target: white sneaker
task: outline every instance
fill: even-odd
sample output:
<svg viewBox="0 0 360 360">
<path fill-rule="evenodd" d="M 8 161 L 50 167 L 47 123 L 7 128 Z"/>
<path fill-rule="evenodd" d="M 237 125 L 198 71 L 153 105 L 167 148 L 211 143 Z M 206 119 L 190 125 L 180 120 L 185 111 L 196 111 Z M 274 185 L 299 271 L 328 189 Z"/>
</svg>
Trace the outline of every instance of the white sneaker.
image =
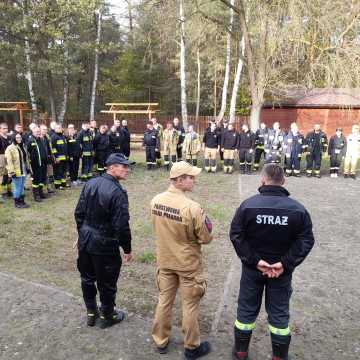
<svg viewBox="0 0 360 360">
<path fill-rule="evenodd" d="M 333 175 L 334 178 L 337 178 L 338 176 L 337 172 L 336 174 L 335 172 Z"/>
</svg>

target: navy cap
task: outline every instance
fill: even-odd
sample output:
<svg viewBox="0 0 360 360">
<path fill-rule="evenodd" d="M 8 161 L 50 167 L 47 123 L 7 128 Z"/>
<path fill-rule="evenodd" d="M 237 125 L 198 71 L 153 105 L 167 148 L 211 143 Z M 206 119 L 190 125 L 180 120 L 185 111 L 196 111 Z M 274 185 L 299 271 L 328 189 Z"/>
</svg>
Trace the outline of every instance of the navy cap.
<svg viewBox="0 0 360 360">
<path fill-rule="evenodd" d="M 116 164 L 120 164 L 129 166 L 130 164 L 129 160 L 121 153 L 113 153 L 115 154 L 111 154 L 106 161 L 106 166 L 110 166 Z"/>
</svg>

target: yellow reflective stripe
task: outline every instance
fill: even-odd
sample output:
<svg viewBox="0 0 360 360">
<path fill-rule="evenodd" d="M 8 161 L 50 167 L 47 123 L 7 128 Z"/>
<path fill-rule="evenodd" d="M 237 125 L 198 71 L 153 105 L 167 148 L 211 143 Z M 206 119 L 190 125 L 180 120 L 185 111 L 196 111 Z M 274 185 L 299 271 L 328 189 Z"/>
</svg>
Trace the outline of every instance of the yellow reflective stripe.
<svg viewBox="0 0 360 360">
<path fill-rule="evenodd" d="M 85 136 L 84 138 L 83 136 L 83 141 L 89 141 L 89 137 Z"/>
<path fill-rule="evenodd" d="M 251 331 L 255 328 L 255 323 L 252 323 L 248 324 L 242 323 L 237 320 L 235 322 L 235 327 L 240 330 Z"/>
<path fill-rule="evenodd" d="M 274 327 L 273 326 L 269 324 L 269 328 L 270 332 L 276 335 L 286 336 L 290 335 L 290 328 L 288 327 L 284 329 L 282 329 Z"/>
<path fill-rule="evenodd" d="M 66 156 L 62 155 L 61 155 L 56 158 L 59 160 L 66 160 Z"/>
<path fill-rule="evenodd" d="M 69 139 L 68 142 L 72 142 L 70 143 L 75 142 L 77 141 L 73 139 Z"/>
<path fill-rule="evenodd" d="M 56 144 L 57 143 L 59 145 L 65 144 L 64 143 L 64 141 L 62 140 L 57 140 Z"/>
<path fill-rule="evenodd" d="M 90 152 L 85 151 L 84 153 L 83 151 L 83 155 L 87 156 L 91 156 L 93 154 Z"/>
<path fill-rule="evenodd" d="M 56 154 L 57 153 L 57 149 L 53 148 L 52 151 L 53 154 Z"/>
<path fill-rule="evenodd" d="M 34 188 L 38 188 L 39 186 L 40 185 L 32 184 L 33 189 Z"/>
</svg>

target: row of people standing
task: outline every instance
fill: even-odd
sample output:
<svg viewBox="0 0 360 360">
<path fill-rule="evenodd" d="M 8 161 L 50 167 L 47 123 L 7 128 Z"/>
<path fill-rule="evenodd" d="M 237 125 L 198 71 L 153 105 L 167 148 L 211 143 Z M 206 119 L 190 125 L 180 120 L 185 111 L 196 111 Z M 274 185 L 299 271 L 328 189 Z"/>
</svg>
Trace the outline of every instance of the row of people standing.
<svg viewBox="0 0 360 360">
<path fill-rule="evenodd" d="M 0 125 L 0 162 L 1 188 L 3 197 L 8 196 L 14 198 L 16 207 L 27 207 L 24 201 L 24 186 L 27 175 L 30 174 L 32 179 L 32 189 L 35 201 L 40 202 L 58 189 L 64 189 L 70 187 L 68 176 L 71 183 L 75 185 L 88 180 L 93 176 L 94 164 L 98 173 L 102 174 L 106 168 L 105 163 L 108 156 L 112 153 L 123 153 L 130 156 L 130 133 L 128 129 L 126 119 L 121 122 L 116 120 L 109 132 L 107 125 L 101 125 L 98 130 L 95 122 L 83 122 L 81 131 L 77 132 L 73 124 L 69 125 L 65 134 L 62 125 L 51 121 L 49 132 L 45 123 L 39 126 L 33 122 L 29 127 L 29 132 L 24 133 L 21 125 L 17 124 L 13 132 L 9 132 L 6 122 Z M 78 179 L 80 163 L 81 165 L 81 177 Z M 47 193 L 43 192 L 46 187 Z"/>
<path fill-rule="evenodd" d="M 283 163 L 286 176 L 300 176 L 300 167 L 301 159 L 305 154 L 306 164 L 306 175 L 319 177 L 324 154 L 328 154 L 330 158 L 330 177 L 337 177 L 344 157 L 344 176 L 355 178 L 357 164 L 360 154 L 359 126 L 354 124 L 351 135 L 345 137 L 341 128 L 336 129 L 336 133 L 328 141 L 328 137 L 318 124 L 305 136 L 301 134 L 296 123 L 291 124 L 289 131 L 282 130 L 276 121 L 270 129 L 263 122 L 257 132 L 252 132 L 246 124 L 243 125 L 241 131 L 237 132 L 233 125 L 225 122 L 220 125 L 214 122 L 210 123 L 203 136 L 196 133 L 193 126 L 189 126 L 187 131 L 179 124 L 179 120 L 175 118 L 173 123 L 168 122 L 165 130 L 154 118 L 147 125 L 147 129 L 144 135 L 144 145 L 146 149 L 146 160 L 148 168 L 152 170 L 161 159 L 161 153 L 163 156 L 164 164 L 168 169 L 170 164 L 181 160 L 183 152 L 186 160 L 196 166 L 198 157 L 202 149 L 204 153 L 205 171 L 212 172 L 217 172 L 217 154 L 220 153 L 220 158 L 223 164 L 224 173 L 233 173 L 236 154 L 238 153 L 240 170 L 241 173 L 250 173 L 259 169 L 263 157 L 265 163 Z"/>
</svg>

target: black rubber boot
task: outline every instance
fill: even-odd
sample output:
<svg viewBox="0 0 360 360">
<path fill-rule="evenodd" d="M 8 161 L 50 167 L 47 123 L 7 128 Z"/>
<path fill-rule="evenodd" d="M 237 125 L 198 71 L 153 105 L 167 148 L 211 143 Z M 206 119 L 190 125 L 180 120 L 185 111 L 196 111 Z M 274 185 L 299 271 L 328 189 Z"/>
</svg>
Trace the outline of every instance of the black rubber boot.
<svg viewBox="0 0 360 360">
<path fill-rule="evenodd" d="M 95 326 L 96 322 L 96 321 L 99 317 L 99 312 L 97 308 L 93 310 L 89 309 L 87 311 L 87 326 L 91 327 Z"/>
<path fill-rule="evenodd" d="M 247 360 L 248 358 L 248 351 L 251 338 L 252 334 L 252 331 L 244 331 L 240 330 L 235 327 L 234 330 L 235 345 L 233 353 L 233 359 L 236 360 Z"/>
<path fill-rule="evenodd" d="M 42 200 L 39 193 L 39 188 L 33 188 L 33 193 L 34 201 L 37 202 L 42 202 Z"/>
<path fill-rule="evenodd" d="M 288 353 L 289 347 L 291 340 L 291 335 L 287 336 L 283 336 L 272 334 L 271 335 L 272 347 L 273 355 L 272 360 L 288 360 Z"/>
<path fill-rule="evenodd" d="M 39 186 L 39 195 L 41 199 L 47 199 L 49 196 L 44 193 L 42 185 L 40 188 Z"/>
<path fill-rule="evenodd" d="M 19 199 L 19 201 L 21 205 L 22 208 L 28 208 L 30 207 L 27 203 L 26 205 L 24 198 L 25 200 L 25 195 L 21 195 Z"/>
<path fill-rule="evenodd" d="M 22 208 L 21 204 L 21 200 L 18 198 L 14 198 L 14 204 L 15 208 Z"/>
<path fill-rule="evenodd" d="M 111 315 L 107 315 L 101 314 L 100 317 L 100 328 L 103 329 L 110 327 L 121 322 L 125 319 L 126 315 L 124 312 L 119 310 L 119 311 L 114 310 L 112 314 Z"/>
<path fill-rule="evenodd" d="M 187 360 L 194 360 L 204 356 L 210 353 L 211 351 L 211 346 L 209 342 L 205 341 L 206 342 L 202 342 L 197 348 L 193 349 L 187 349 L 185 348 L 184 354 L 184 358 Z"/>
<path fill-rule="evenodd" d="M 166 345 L 162 347 L 158 347 L 158 346 L 156 347 L 159 354 L 167 354 L 168 352 L 168 347 L 169 343 L 166 344 Z"/>
</svg>

